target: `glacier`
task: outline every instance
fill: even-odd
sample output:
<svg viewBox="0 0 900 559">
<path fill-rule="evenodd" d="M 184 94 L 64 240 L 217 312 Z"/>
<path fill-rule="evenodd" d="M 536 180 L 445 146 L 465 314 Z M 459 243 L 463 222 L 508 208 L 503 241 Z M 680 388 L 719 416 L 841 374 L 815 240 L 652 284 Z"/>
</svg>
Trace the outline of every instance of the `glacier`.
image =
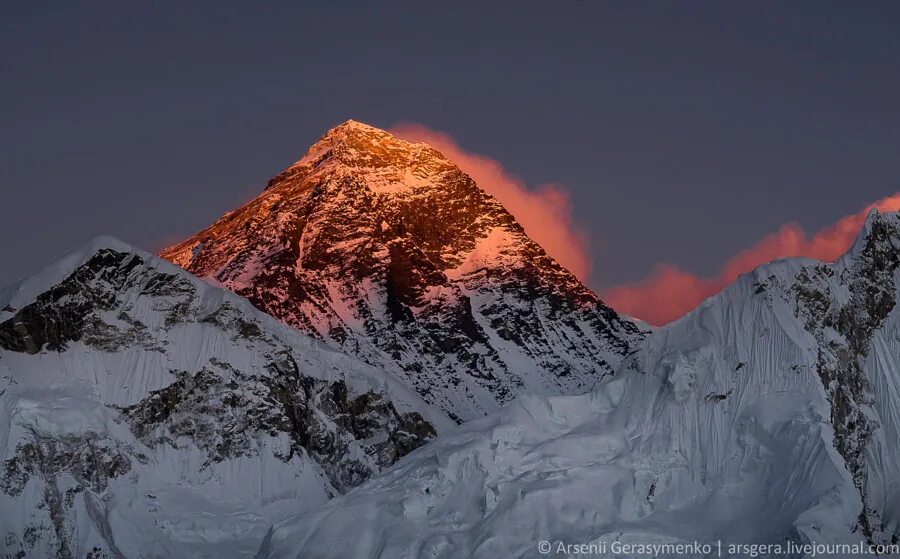
<svg viewBox="0 0 900 559">
<path fill-rule="evenodd" d="M 654 332 L 595 390 L 580 396 L 525 396 L 492 415 L 466 423 L 405 457 L 392 468 L 324 506 L 276 525 L 258 557 L 277 558 L 298 557 L 411 558 L 577 556 L 577 549 L 557 544 L 604 544 L 607 551 L 596 556 L 614 556 L 611 545 L 719 542 L 726 546 L 773 545 L 855 545 L 892 557 L 900 552 L 900 315 L 896 302 L 900 266 L 900 214 L 871 214 L 852 249 L 832 265 L 806 259 L 786 259 L 757 268 L 680 320 Z"/>
</svg>

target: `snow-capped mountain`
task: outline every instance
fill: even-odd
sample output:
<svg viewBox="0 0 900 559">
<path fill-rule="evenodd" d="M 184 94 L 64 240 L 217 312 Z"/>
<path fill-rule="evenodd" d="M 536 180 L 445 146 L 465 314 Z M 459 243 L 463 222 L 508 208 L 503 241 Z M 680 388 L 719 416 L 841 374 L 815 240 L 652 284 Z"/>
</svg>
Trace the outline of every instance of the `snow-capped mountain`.
<svg viewBox="0 0 900 559">
<path fill-rule="evenodd" d="M 611 372 L 645 334 L 634 322 L 617 315 L 527 236 L 514 217 L 442 154 L 425 144 L 412 144 L 365 124 L 349 121 L 327 132 L 299 161 L 272 179 L 258 197 L 193 237 L 162 252 L 162 256 L 214 284 L 221 285 L 245 297 L 265 313 L 396 375 L 429 401 L 458 419 L 476 418 L 523 393 L 554 394 L 583 392 Z"/>
<path fill-rule="evenodd" d="M 609 557 L 624 544 L 712 543 L 712 551 L 679 556 L 718 556 L 717 540 L 722 542 L 721 556 L 860 556 L 847 548 L 800 548 L 811 545 L 894 545 L 900 540 L 900 309 L 896 303 L 900 272 L 900 214 L 872 213 L 849 253 L 831 265 L 808 259 L 787 259 L 757 268 L 680 320 L 655 332 L 595 391 L 581 396 L 525 397 L 490 416 L 469 422 L 409 455 L 392 468 L 318 510 L 284 522 L 261 545 L 260 557 L 414 558 L 580 556 L 562 544 L 604 543 Z M 734 548 L 738 545 L 779 544 L 782 549 Z M 897 548 L 875 548 L 883 557 L 900 554 Z M 645 549 L 625 556 L 654 555 Z"/>
<path fill-rule="evenodd" d="M 0 294 L 0 548 L 2 557 L 80 558 L 161 557 L 252 557 L 271 525 L 288 514 L 310 510 L 354 486 L 428 440 L 453 422 L 395 379 L 277 322 L 226 290 L 213 287 L 173 265 L 113 239 L 101 238 L 74 252 L 32 278 Z"/>
<path fill-rule="evenodd" d="M 675 323 L 650 333 L 612 311 L 529 238 L 511 215 L 439 152 L 350 120 L 329 132 L 253 201 L 161 255 L 178 266 L 109 238 L 99 238 L 0 295 L 0 555 L 11 557 L 197 557 L 441 559 L 583 555 L 570 545 L 592 544 L 595 556 L 667 556 L 664 550 L 623 551 L 622 545 L 711 544 L 677 556 L 859 556 L 853 552 L 802 551 L 802 545 L 900 545 L 900 214 L 871 214 L 850 251 L 835 263 L 793 258 L 761 266 Z M 780 548 L 732 548 L 762 543 Z"/>
</svg>

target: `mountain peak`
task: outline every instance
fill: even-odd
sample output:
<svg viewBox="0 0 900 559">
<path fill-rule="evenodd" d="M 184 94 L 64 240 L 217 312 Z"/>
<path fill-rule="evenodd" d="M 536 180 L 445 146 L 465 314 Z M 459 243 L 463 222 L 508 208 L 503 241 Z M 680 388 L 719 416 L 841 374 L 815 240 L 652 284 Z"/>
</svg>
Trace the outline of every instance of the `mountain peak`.
<svg viewBox="0 0 900 559">
<path fill-rule="evenodd" d="M 331 158 L 342 159 L 345 163 L 353 161 L 367 161 L 371 163 L 381 163 L 404 164 L 410 154 L 424 144 L 413 144 L 397 138 L 386 131 L 373 126 L 350 119 L 330 129 L 306 151 L 303 157 L 288 168 L 292 169 L 307 166 L 311 163 L 319 166 L 323 159 Z M 389 153 L 396 155 L 389 161 L 385 161 L 384 155 Z"/>
<path fill-rule="evenodd" d="M 317 146 L 324 142 L 328 145 L 332 145 L 336 143 L 350 141 L 358 141 L 365 138 L 375 142 L 397 140 L 385 130 L 355 120 L 349 119 L 328 130 L 308 151 L 312 151 Z"/>
<path fill-rule="evenodd" d="M 344 132 L 354 130 L 366 132 L 370 132 L 385 133 L 385 131 L 369 124 L 351 119 L 347 119 L 347 120 L 329 130 L 327 134 L 343 131 Z"/>
<path fill-rule="evenodd" d="M 267 189 L 300 175 L 306 177 L 328 174 L 339 176 L 353 175 L 373 188 L 382 192 L 396 192 L 407 191 L 412 187 L 433 185 L 441 182 L 439 175 L 449 172 L 461 174 L 460 170 L 435 149 L 425 143 L 411 143 L 396 137 L 384 130 L 353 120 L 348 120 L 331 129 L 310 147 L 300 159 L 269 181 Z"/>
<path fill-rule="evenodd" d="M 869 212 L 848 254 L 854 256 L 860 253 L 869 243 L 880 241 L 892 245 L 895 243 L 900 243 L 900 212 L 883 212 L 878 210 L 878 208 L 872 208 Z"/>
<path fill-rule="evenodd" d="M 291 326 L 303 330 L 397 376 L 426 399 L 456 418 L 471 418 L 496 408 L 526 390 L 544 394 L 582 392 L 591 387 L 642 340 L 643 332 L 631 322 L 619 317 L 530 238 L 507 210 L 445 156 L 427 144 L 406 142 L 382 130 L 350 120 L 326 132 L 296 164 L 270 180 L 266 192 L 195 236 L 162 252 L 162 256 L 198 275 L 247 297 L 254 305 Z"/>
</svg>

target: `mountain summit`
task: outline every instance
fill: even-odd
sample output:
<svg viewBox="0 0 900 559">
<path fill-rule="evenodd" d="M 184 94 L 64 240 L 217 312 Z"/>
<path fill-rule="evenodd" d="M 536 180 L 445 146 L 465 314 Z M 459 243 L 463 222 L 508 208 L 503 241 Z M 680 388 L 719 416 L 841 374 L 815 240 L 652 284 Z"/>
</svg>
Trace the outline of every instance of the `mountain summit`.
<svg viewBox="0 0 900 559">
<path fill-rule="evenodd" d="M 270 180 L 262 194 L 189 239 L 162 251 L 161 256 L 214 284 L 233 290 L 276 318 L 394 374 L 456 420 L 482 415 L 524 392 L 555 394 L 585 391 L 616 367 L 645 335 L 633 322 L 617 315 L 531 239 L 508 211 L 440 152 L 424 143 L 409 143 L 379 129 L 350 120 L 327 132 L 301 159 Z"/>
</svg>

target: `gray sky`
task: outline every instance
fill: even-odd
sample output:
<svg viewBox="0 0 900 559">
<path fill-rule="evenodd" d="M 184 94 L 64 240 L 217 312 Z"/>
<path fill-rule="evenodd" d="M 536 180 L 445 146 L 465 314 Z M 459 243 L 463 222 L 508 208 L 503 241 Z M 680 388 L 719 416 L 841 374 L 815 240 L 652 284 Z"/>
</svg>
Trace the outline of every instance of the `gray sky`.
<svg viewBox="0 0 900 559">
<path fill-rule="evenodd" d="M 408 120 L 451 134 L 464 149 L 492 157 L 529 184 L 560 183 L 570 194 L 577 218 L 591 234 L 595 288 L 637 280 L 663 260 L 700 275 L 712 274 L 727 257 L 793 219 L 812 231 L 900 188 L 900 2 L 811 2 L 734 2 L 386 3 L 379 6 L 347 3 L 272 4 L 224 3 L 4 3 L 0 11 L 0 123 L 0 256 L 0 285 L 33 272 L 71 246 L 106 232 L 153 251 L 192 233 L 262 190 L 268 178 L 293 161 L 328 128 L 350 117 L 384 128 Z"/>
</svg>

